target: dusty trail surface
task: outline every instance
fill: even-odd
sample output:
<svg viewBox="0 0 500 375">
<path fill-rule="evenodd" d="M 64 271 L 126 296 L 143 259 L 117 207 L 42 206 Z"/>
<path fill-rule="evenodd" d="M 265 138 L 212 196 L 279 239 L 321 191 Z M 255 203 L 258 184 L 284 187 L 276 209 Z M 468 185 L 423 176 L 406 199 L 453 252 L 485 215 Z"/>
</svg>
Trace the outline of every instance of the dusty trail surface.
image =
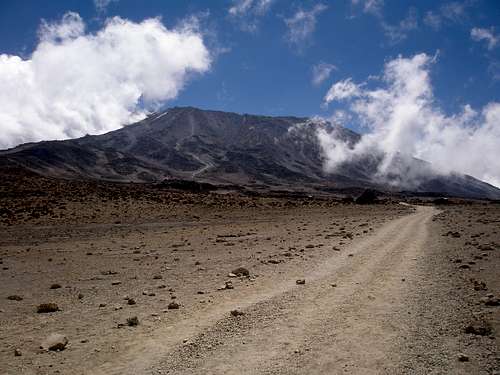
<svg viewBox="0 0 500 375">
<path fill-rule="evenodd" d="M 494 301 L 500 289 L 500 206 L 492 204 L 459 205 L 439 208 L 392 203 L 361 206 L 326 199 L 251 197 L 222 194 L 198 194 L 134 190 L 100 190 L 99 186 L 93 194 L 89 189 L 68 198 L 69 189 L 53 189 L 58 198 L 20 195 L 19 201 L 10 198 L 0 202 L 16 215 L 0 224 L 0 283 L 3 303 L 0 307 L 0 374 L 265 374 L 495 374 L 500 367 L 497 333 L 500 328 L 500 307 L 484 303 Z M 62 352 L 40 351 L 40 342 L 52 333 L 63 333 L 70 342 Z M 61 310 L 46 314 L 36 314 L 36 305 L 55 302 Z M 242 266 L 249 270 L 250 276 L 231 276 L 231 271 Z M 481 334 L 464 332 L 470 324 L 484 328 Z M 138 326 L 126 326 L 129 317 L 138 317 Z M 173 302 L 179 303 L 177 310 L 167 307 Z"/>
<path fill-rule="evenodd" d="M 398 343 L 399 337 L 405 333 L 408 314 L 403 315 L 400 306 L 407 291 L 406 279 L 410 280 L 415 269 L 415 260 L 422 255 L 428 232 L 427 224 L 436 210 L 430 207 L 419 207 L 415 213 L 395 220 L 383 226 L 374 234 L 353 244 L 341 259 L 335 256 L 324 261 L 320 266 L 301 275 L 306 281 L 306 285 L 296 285 L 296 280 L 292 279 L 272 287 L 273 292 L 262 293 L 256 296 L 235 296 L 232 307 L 241 309 L 244 315 L 232 318 L 226 310 L 227 319 L 199 332 L 196 337 L 188 337 L 180 331 L 178 338 L 190 340 L 171 353 L 160 368 L 165 372 L 180 373 L 253 374 L 258 373 L 380 373 L 396 369 L 401 361 Z"/>
</svg>

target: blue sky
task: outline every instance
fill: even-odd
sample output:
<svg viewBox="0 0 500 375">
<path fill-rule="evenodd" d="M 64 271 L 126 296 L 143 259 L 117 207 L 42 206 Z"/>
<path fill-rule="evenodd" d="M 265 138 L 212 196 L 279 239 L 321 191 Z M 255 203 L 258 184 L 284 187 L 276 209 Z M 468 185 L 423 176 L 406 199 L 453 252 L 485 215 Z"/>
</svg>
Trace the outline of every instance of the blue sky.
<svg viewBox="0 0 500 375">
<path fill-rule="evenodd" d="M 327 116 L 332 109 L 320 107 L 326 91 L 333 82 L 350 77 L 357 81 L 365 81 L 368 76 L 381 74 L 385 62 L 400 55 L 407 56 L 422 52 L 438 57 L 431 71 L 435 97 L 445 111 L 455 112 L 466 102 L 477 108 L 491 101 L 500 101 L 500 41 L 488 50 L 488 40 L 475 41 L 471 36 L 471 29 L 478 28 L 492 30 L 493 36 L 500 39 L 500 2 L 494 0 L 460 1 L 353 1 L 349 0 L 292 2 L 280 0 L 273 1 L 264 11 L 259 12 L 250 6 L 242 15 L 230 15 L 229 10 L 238 2 L 226 1 L 171 1 L 151 0 L 137 1 L 127 0 L 111 1 L 105 8 L 98 10 L 92 0 L 42 1 L 2 1 L 0 5 L 0 53 L 28 56 L 36 46 L 38 30 L 42 19 L 57 22 L 68 10 L 78 13 L 86 23 L 88 31 L 93 32 L 103 27 L 103 23 L 107 17 L 117 16 L 138 22 L 151 17 L 161 17 L 163 24 L 170 28 L 192 15 L 200 16 L 201 28 L 210 47 L 219 50 L 209 72 L 193 77 L 175 99 L 168 101 L 165 105 L 190 105 L 206 108 L 259 114 L 307 116 L 317 114 Z M 324 9 L 315 14 L 315 27 L 300 40 L 292 43 L 286 21 L 300 11 L 309 12 L 321 4 Z M 312 84 L 312 68 L 319 63 L 335 65 L 327 79 L 316 85 Z M 413 26 L 402 27 L 401 23 L 411 14 Z M 392 26 L 396 36 L 389 34 L 384 25 Z"/>
<path fill-rule="evenodd" d="M 9 1 L 0 1 L 0 148 L 12 147 L 25 142 L 79 137 L 88 134 L 101 134 L 143 119 L 151 112 L 172 106 L 193 106 L 209 109 L 268 115 L 315 116 L 363 133 L 362 141 L 354 147 L 343 144 L 332 134 L 317 133 L 325 158 L 325 168 L 332 170 L 338 165 L 362 154 L 382 151 L 387 157 L 381 168 L 390 168 L 393 156 L 404 154 L 430 161 L 439 172 L 461 171 L 500 186 L 500 53 L 500 2 L 496 0 L 411 1 L 397 0 L 359 0 L 315 1 L 255 0 L 202 1 L 119 0 Z"/>
</svg>

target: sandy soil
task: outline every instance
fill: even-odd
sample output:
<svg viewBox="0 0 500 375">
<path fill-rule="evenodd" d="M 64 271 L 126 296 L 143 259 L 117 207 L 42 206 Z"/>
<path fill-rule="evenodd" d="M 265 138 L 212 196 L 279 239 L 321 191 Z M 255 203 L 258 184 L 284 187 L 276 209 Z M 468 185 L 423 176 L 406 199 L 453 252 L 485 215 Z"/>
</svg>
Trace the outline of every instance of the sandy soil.
<svg viewBox="0 0 500 375">
<path fill-rule="evenodd" d="M 146 191 L 97 187 L 93 189 L 52 188 L 53 196 L 28 195 L 1 201 L 10 213 L 1 225 L 0 250 L 0 374 L 339 374 L 495 374 L 500 367 L 497 333 L 500 328 L 500 306 L 490 306 L 500 292 L 500 205 L 490 204 L 412 207 L 395 203 L 364 206 L 340 204 L 330 200 L 262 198 Z M 70 342 L 63 352 L 40 351 L 39 345 L 50 333 L 63 333 Z M 37 305 L 49 302 L 57 303 L 61 311 L 44 314 L 36 313 Z M 249 269 L 250 277 L 229 275 L 237 266 Z M 468 326 L 489 328 L 481 334 L 465 333 Z M 129 317 L 138 317 L 138 326 L 127 326 Z M 167 308 L 174 301 L 180 305 L 178 309 Z M 229 280 L 234 288 L 224 288 Z M 34 201 L 39 208 L 33 215 Z M 23 300 L 7 299 L 15 295 Z"/>
</svg>

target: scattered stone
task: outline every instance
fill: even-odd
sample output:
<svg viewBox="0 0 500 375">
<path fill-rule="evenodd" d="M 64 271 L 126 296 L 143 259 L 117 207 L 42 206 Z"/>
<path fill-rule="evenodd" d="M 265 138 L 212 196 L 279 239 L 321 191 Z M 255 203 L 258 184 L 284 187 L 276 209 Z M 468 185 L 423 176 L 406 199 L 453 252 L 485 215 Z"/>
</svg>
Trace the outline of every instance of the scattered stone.
<svg viewBox="0 0 500 375">
<path fill-rule="evenodd" d="M 296 284 L 299 285 L 304 285 L 305 283 L 305 279 L 298 279 L 297 281 L 296 279 Z"/>
<path fill-rule="evenodd" d="M 477 321 L 470 324 L 464 329 L 465 333 L 483 336 L 487 336 L 491 334 L 492 333 L 492 329 L 490 325 L 487 321 L 481 320 Z"/>
<path fill-rule="evenodd" d="M 100 303 L 99 306 L 99 308 L 102 308 L 107 306 L 107 304 L 105 303 Z"/>
<path fill-rule="evenodd" d="M 486 306 L 500 306 L 500 298 L 495 297 L 493 294 L 488 294 L 488 296 L 487 297 L 482 299 L 482 300 Z"/>
<path fill-rule="evenodd" d="M 236 309 L 235 310 L 231 310 L 230 314 L 235 317 L 244 315 L 244 312 L 241 311 Z"/>
<path fill-rule="evenodd" d="M 467 362 L 469 361 L 469 357 L 467 355 L 463 354 L 459 354 L 458 356 L 458 360 L 461 362 Z"/>
<path fill-rule="evenodd" d="M 6 298 L 9 300 L 15 301 L 19 301 L 23 300 L 23 297 L 19 295 L 11 295 Z"/>
<path fill-rule="evenodd" d="M 50 288 L 51 289 L 58 289 L 62 287 L 60 284 L 56 283 L 55 283 L 51 285 Z"/>
<path fill-rule="evenodd" d="M 113 281 L 111 284 L 114 286 L 122 284 L 121 283 L 121 281 Z"/>
<path fill-rule="evenodd" d="M 228 274 L 228 277 L 232 278 L 237 277 L 237 275 L 231 272 L 231 273 Z"/>
<path fill-rule="evenodd" d="M 458 267 L 460 269 L 469 269 L 471 268 L 470 265 L 466 264 L 463 264 Z"/>
<path fill-rule="evenodd" d="M 136 301 L 132 298 L 127 298 L 127 304 L 130 305 L 135 305 L 136 303 Z"/>
<path fill-rule="evenodd" d="M 487 287 L 485 282 L 476 280 L 475 279 L 471 279 L 471 280 L 474 284 L 474 290 L 476 291 L 487 290 Z"/>
<path fill-rule="evenodd" d="M 105 276 L 108 275 L 115 275 L 119 273 L 116 271 L 108 270 L 106 271 L 101 271 L 101 274 Z"/>
<path fill-rule="evenodd" d="M 127 325 L 133 327 L 137 326 L 139 324 L 139 320 L 137 316 L 132 316 L 134 317 L 127 318 Z"/>
<path fill-rule="evenodd" d="M 42 342 L 40 348 L 47 351 L 61 351 L 65 349 L 68 343 L 68 341 L 67 337 L 61 334 L 55 333 L 54 333 L 50 335 Z"/>
<path fill-rule="evenodd" d="M 178 309 L 180 308 L 180 304 L 174 301 L 173 301 L 168 304 L 168 309 L 170 310 L 174 309 Z"/>
<path fill-rule="evenodd" d="M 84 295 L 81 293 L 78 294 L 78 299 L 80 299 L 80 300 L 84 298 Z"/>
<path fill-rule="evenodd" d="M 17 348 L 16 350 L 15 348 L 14 355 L 17 357 L 22 356 L 22 354 L 21 350 Z"/>
<path fill-rule="evenodd" d="M 163 279 L 162 275 L 156 275 L 152 277 L 154 278 L 152 279 L 158 280 Z"/>
<path fill-rule="evenodd" d="M 57 304 L 55 303 L 43 303 L 38 306 L 36 311 L 38 312 L 36 313 L 49 313 L 56 312 L 60 310 Z"/>
<path fill-rule="evenodd" d="M 217 289 L 219 290 L 223 290 L 234 289 L 234 287 L 231 281 L 226 281 L 224 286 L 223 286 Z"/>
</svg>

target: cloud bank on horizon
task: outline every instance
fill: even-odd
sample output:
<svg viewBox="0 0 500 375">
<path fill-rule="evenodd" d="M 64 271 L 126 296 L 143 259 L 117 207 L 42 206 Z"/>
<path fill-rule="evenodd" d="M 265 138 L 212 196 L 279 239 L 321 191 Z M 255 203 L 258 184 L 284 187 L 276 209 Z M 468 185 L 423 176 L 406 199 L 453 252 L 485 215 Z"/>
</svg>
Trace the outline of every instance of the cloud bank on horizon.
<svg viewBox="0 0 500 375">
<path fill-rule="evenodd" d="M 438 173 L 448 173 L 456 171 L 468 174 L 500 187 L 500 159 L 498 155 L 500 148 L 500 102 L 491 102 L 476 111 L 469 105 L 465 105 L 460 113 L 447 116 L 435 102 L 430 77 L 430 68 L 437 58 L 423 53 L 406 58 L 401 56 L 386 63 L 378 86 L 370 88 L 368 83 L 356 83 L 350 78 L 337 82 L 331 86 L 324 98 L 325 105 L 335 102 L 345 102 L 348 110 L 335 112 L 330 121 L 342 125 L 347 121 L 357 120 L 368 130 L 362 137 L 360 142 L 351 146 L 336 138 L 335 134 L 320 130 L 318 136 L 324 152 L 327 171 L 332 171 L 341 164 L 369 155 L 382 154 L 383 158 L 378 171 L 381 177 L 387 176 L 401 158 L 416 157 L 432 163 L 432 168 Z"/>
<path fill-rule="evenodd" d="M 138 23 L 117 17 L 108 19 L 100 31 L 92 34 L 85 32 L 86 25 L 77 13 L 67 12 L 59 22 L 53 23 L 42 22 L 39 32 L 39 41 L 31 56 L 27 59 L 14 55 L 0 54 L 0 122 L 2 129 L 0 148 L 11 147 L 21 143 L 40 140 L 73 138 L 87 134 L 99 134 L 116 129 L 125 124 L 137 121 L 166 101 L 175 98 L 192 75 L 205 73 L 210 69 L 212 57 L 194 22 L 186 22 L 176 28 L 167 29 L 158 18 L 151 18 Z"/>
</svg>

